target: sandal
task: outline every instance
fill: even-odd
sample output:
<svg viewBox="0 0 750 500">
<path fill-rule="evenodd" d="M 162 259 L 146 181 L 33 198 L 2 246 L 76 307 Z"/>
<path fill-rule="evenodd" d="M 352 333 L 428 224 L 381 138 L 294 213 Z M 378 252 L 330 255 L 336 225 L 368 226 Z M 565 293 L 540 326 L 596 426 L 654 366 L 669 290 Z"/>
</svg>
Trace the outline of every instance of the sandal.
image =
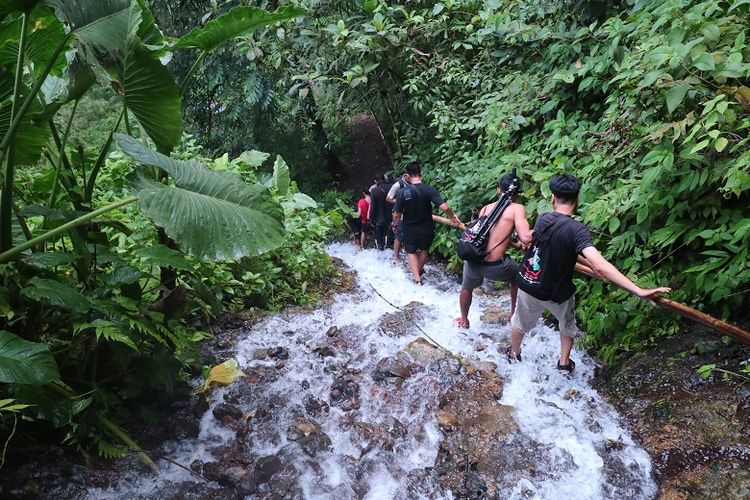
<svg viewBox="0 0 750 500">
<path fill-rule="evenodd" d="M 518 363 L 522 361 L 521 354 L 520 352 L 516 354 L 515 355 L 512 351 L 512 347 L 509 346 L 506 350 L 505 353 L 507 357 L 510 364 L 514 364 Z"/>
<path fill-rule="evenodd" d="M 454 325 L 455 323 L 458 328 L 466 329 L 470 329 L 470 324 L 468 319 L 464 320 L 463 318 L 459 317 L 458 317 L 454 319 Z"/>
<path fill-rule="evenodd" d="M 565 375 L 570 375 L 573 371 L 575 367 L 575 362 L 571 359 L 570 358 L 568 364 L 564 365 L 560 364 L 559 360 L 558 360 L 556 368 L 561 373 Z"/>
</svg>

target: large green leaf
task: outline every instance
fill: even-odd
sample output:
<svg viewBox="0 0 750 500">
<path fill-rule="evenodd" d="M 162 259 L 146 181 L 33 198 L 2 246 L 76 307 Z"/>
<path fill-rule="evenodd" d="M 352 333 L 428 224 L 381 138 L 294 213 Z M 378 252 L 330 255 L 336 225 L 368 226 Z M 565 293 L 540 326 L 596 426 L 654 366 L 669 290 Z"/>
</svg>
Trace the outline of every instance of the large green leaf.
<svg viewBox="0 0 750 500">
<path fill-rule="evenodd" d="M 49 350 L 49 345 L 31 342 L 25 340 L 10 332 L 0 330 L 0 383 L 27 384 L 42 385 L 60 378 L 56 362 Z"/>
<path fill-rule="evenodd" d="M 132 47 L 125 60 L 124 68 L 120 76 L 120 82 L 126 105 L 131 110 L 159 150 L 164 151 L 170 150 L 180 142 L 182 131 L 182 121 L 181 98 L 173 76 L 161 62 L 140 46 Z"/>
<path fill-rule="evenodd" d="M 80 294 L 78 290 L 56 280 L 35 277 L 28 281 L 27 285 L 22 291 L 23 295 L 34 300 L 39 300 L 54 306 L 58 306 L 75 312 L 84 313 L 90 309 L 90 303 L 86 297 Z"/>
<path fill-rule="evenodd" d="M 142 19 L 137 33 L 138 37 L 145 46 L 151 50 L 158 50 L 167 45 L 163 35 L 157 24 L 153 15 L 147 6 L 145 0 L 137 0 L 141 11 L 141 17 Z"/>
<path fill-rule="evenodd" d="M 66 35 L 63 24 L 57 19 L 49 8 L 40 6 L 30 13 L 27 32 L 25 60 L 34 64 L 27 66 L 39 74 L 54 54 L 59 45 L 65 40 Z M 3 22 L 0 26 L 0 65 L 14 71 L 18 56 L 21 27 L 21 17 L 17 17 L 8 21 Z M 50 74 L 60 75 L 67 64 L 64 50 L 58 56 Z"/>
<path fill-rule="evenodd" d="M 303 15 L 306 11 L 300 7 L 284 6 L 271 13 L 262 9 L 251 7 L 235 7 L 225 14 L 210 21 L 202 28 L 195 28 L 178 40 L 173 47 L 174 49 L 187 48 L 197 48 L 209 51 L 230 40 L 235 37 L 274 23 Z"/>
<path fill-rule="evenodd" d="M 158 168 L 167 173 L 175 181 L 175 186 L 168 186 L 149 179 L 142 175 L 132 175 L 129 179 L 142 209 L 177 242 L 184 251 L 194 256 L 219 260 L 234 259 L 259 254 L 279 247 L 284 241 L 281 207 L 271 199 L 268 190 L 264 186 L 246 184 L 234 173 L 213 171 L 197 161 L 182 161 L 167 157 L 147 148 L 131 137 L 117 133 L 116 140 L 123 151 L 140 164 Z"/>
<path fill-rule="evenodd" d="M 273 182 L 280 196 L 284 196 L 288 192 L 290 183 L 290 171 L 288 166 L 281 156 L 278 155 L 274 165 L 273 174 Z"/>
<path fill-rule="evenodd" d="M 48 129 L 45 123 L 39 123 L 34 119 L 40 110 L 39 102 L 35 100 L 22 119 L 16 131 L 14 140 L 15 152 L 15 165 L 30 165 L 36 163 L 47 140 Z M 13 87 L 13 75 L 0 69 L 0 137 L 4 137 L 10 126 L 11 118 Z M 28 95 L 28 87 L 22 86 L 21 96 Z"/>
<path fill-rule="evenodd" d="M 690 84 L 682 83 L 677 85 L 676 85 L 669 90 L 666 96 L 666 101 L 669 113 L 673 112 L 680 104 L 681 104 L 685 97 L 687 92 L 690 88 Z"/>
</svg>

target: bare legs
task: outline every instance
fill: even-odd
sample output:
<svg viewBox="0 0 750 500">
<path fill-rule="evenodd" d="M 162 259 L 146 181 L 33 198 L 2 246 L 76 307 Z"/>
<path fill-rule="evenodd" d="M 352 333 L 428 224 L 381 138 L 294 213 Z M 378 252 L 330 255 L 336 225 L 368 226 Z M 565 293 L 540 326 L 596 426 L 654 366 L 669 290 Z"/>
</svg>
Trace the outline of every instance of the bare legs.
<svg viewBox="0 0 750 500">
<path fill-rule="evenodd" d="M 519 330 L 512 328 L 511 331 L 511 354 L 516 355 L 520 354 L 521 350 L 521 345 L 523 338 L 524 334 Z"/>
<path fill-rule="evenodd" d="M 517 297 L 518 291 L 518 287 L 515 281 L 510 281 L 510 288 L 511 304 L 510 317 L 511 315 L 511 318 L 515 311 Z M 468 307 L 467 309 L 467 314 L 468 312 Z"/>
<path fill-rule="evenodd" d="M 574 343 L 574 339 L 560 333 L 561 354 L 559 362 L 560 366 L 568 365 L 569 361 L 569 356 Z M 521 350 L 521 344 L 524 336 L 525 335 L 518 330 L 512 327 L 511 334 L 511 350 L 512 354 L 520 354 Z"/>
<path fill-rule="evenodd" d="M 402 261 L 402 259 L 400 255 L 401 244 L 401 240 L 395 238 L 393 247 L 394 253 L 394 259 L 397 263 Z"/>
<path fill-rule="evenodd" d="M 569 364 L 569 355 L 571 351 L 574 342 L 573 338 L 566 336 L 561 333 L 560 335 L 561 349 L 561 354 L 559 364 L 562 366 Z"/>
<path fill-rule="evenodd" d="M 469 310 L 471 306 L 473 297 L 473 290 L 467 289 L 462 287 L 459 297 L 459 301 L 461 316 L 457 321 L 457 325 L 461 328 L 469 328 L 469 323 L 468 316 Z"/>
<path fill-rule="evenodd" d="M 407 254 L 410 267 L 415 283 L 421 284 L 421 275 L 425 264 L 429 257 L 429 252 L 425 250 L 417 250 L 417 253 L 411 253 Z"/>
</svg>

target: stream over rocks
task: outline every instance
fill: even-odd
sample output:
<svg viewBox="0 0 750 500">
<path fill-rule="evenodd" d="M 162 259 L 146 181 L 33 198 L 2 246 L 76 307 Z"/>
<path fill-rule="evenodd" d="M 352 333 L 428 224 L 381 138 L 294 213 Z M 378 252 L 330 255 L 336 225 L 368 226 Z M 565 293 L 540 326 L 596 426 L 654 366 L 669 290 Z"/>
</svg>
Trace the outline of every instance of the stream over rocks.
<svg viewBox="0 0 750 500">
<path fill-rule="evenodd" d="M 589 498 L 594 499 L 655 498 L 657 491 L 648 454 L 633 442 L 619 415 L 590 385 L 595 366 L 591 357 L 574 350 L 577 370 L 567 378 L 554 369 L 559 347 L 558 333 L 541 323 L 526 337 L 523 363 L 510 367 L 503 354 L 510 333 L 507 324 L 508 295 L 476 291 L 470 318 L 472 329 L 462 331 L 452 324 L 458 310 L 458 283 L 435 266 L 428 266 L 423 288 L 412 284 L 406 270 L 392 262 L 390 252 L 357 251 L 350 244 L 332 244 L 327 250 L 357 272 L 356 287 L 313 310 L 292 310 L 266 317 L 245 330 L 228 354 L 235 356 L 247 377 L 210 393 L 197 436 L 164 444 L 161 454 L 192 469 L 195 475 L 165 460 L 157 461 L 162 473 L 156 477 L 134 462 L 130 471 L 100 488 L 88 488 L 88 498 L 299 498 L 324 499 L 505 498 Z M 446 348 L 435 347 L 424 333 Z"/>
</svg>

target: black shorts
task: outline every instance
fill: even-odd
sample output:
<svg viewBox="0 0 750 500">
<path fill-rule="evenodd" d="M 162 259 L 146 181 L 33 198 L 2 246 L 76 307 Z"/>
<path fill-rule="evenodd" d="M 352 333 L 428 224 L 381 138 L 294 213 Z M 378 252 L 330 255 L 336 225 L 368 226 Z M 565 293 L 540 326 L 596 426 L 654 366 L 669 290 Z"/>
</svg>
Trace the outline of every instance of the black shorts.
<svg viewBox="0 0 750 500">
<path fill-rule="evenodd" d="M 351 218 L 349 221 L 349 225 L 356 238 L 359 238 L 361 234 L 362 230 L 362 223 L 360 219 Z"/>
<path fill-rule="evenodd" d="M 407 254 L 414 254 L 419 250 L 428 251 L 434 239 L 434 232 L 430 233 L 426 233 L 410 235 L 405 235 L 402 240 L 404 248 Z"/>
</svg>

